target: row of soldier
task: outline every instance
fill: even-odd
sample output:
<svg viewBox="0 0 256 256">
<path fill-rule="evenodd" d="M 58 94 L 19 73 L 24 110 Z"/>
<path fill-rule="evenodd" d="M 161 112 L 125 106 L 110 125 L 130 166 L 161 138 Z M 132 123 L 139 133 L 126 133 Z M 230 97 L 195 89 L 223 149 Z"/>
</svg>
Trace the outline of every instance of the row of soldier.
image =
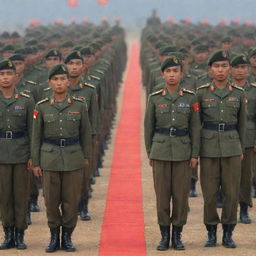
<svg viewBox="0 0 256 256">
<path fill-rule="evenodd" d="M 0 63 L 0 102 L 1 106 L 0 117 L 0 149 L 1 153 L 0 166 L 0 209 L 5 238 L 0 246 L 2 250 L 11 248 L 26 249 L 27 247 L 24 241 L 24 232 L 31 223 L 30 211 L 39 211 L 38 198 L 38 188 L 43 185 L 43 193 L 45 201 L 47 217 L 51 235 L 51 240 L 45 252 L 52 252 L 61 248 L 67 251 L 72 251 L 76 249 L 72 243 L 71 236 L 77 222 L 77 215 L 79 211 L 81 220 L 91 220 L 88 210 L 88 201 L 91 196 L 92 189 L 90 185 L 95 183 L 95 177 L 100 175 L 99 170 L 105 150 L 110 139 L 110 132 L 116 111 L 116 97 L 126 62 L 126 47 L 124 30 L 117 24 L 111 26 L 106 23 L 96 26 L 92 24 L 74 25 L 66 26 L 62 25 L 42 26 L 27 30 L 23 38 L 17 33 L 10 34 L 6 31 L 0 36 L 2 59 Z"/>
<path fill-rule="evenodd" d="M 157 249 L 166 251 L 169 247 L 170 237 L 170 227 L 172 223 L 172 248 L 179 250 L 185 249 L 181 239 L 182 226 L 186 224 L 188 196 L 197 197 L 195 186 L 198 176 L 197 160 L 200 156 L 200 179 L 204 200 L 204 223 L 208 232 L 206 247 L 215 247 L 217 241 L 216 232 L 218 222 L 223 224 L 223 237 L 222 244 L 229 248 L 237 247 L 231 236 L 237 222 L 236 215 L 238 201 L 240 205 L 240 223 L 251 224 L 251 219 L 248 213 L 248 208 L 252 206 L 252 195 L 256 196 L 256 189 L 252 190 L 252 186 L 256 187 L 256 147 L 255 143 L 256 127 L 256 98 L 255 65 L 256 54 L 255 41 L 255 27 L 236 26 L 218 26 L 186 24 L 185 23 L 175 24 L 168 23 L 162 24 L 154 11 L 143 31 L 141 39 L 141 52 L 140 61 L 143 72 L 142 81 L 149 96 L 145 119 L 145 142 L 150 164 L 153 168 L 153 176 L 156 195 L 158 220 L 162 237 Z M 223 208 L 221 219 L 217 213 L 217 206 Z M 172 212 L 170 208 L 170 202 L 172 198 Z"/>
</svg>

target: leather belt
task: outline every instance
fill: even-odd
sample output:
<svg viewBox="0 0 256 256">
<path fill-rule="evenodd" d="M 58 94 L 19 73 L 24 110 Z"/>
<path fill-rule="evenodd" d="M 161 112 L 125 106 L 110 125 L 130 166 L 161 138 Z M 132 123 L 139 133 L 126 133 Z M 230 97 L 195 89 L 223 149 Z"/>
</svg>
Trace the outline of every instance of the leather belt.
<svg viewBox="0 0 256 256">
<path fill-rule="evenodd" d="M 45 143 L 58 146 L 60 147 L 64 147 L 74 145 L 78 143 L 79 143 L 79 136 L 71 138 L 55 138 L 57 139 L 53 138 L 44 138 L 43 141 Z"/>
<path fill-rule="evenodd" d="M 203 124 L 203 128 L 206 129 L 213 130 L 221 132 L 235 130 L 237 130 L 237 125 L 230 125 L 223 123 L 215 124 L 211 123 L 207 123 L 207 122 Z"/>
<path fill-rule="evenodd" d="M 23 131 L 16 132 L 12 131 L 0 131 L 0 138 L 7 139 L 16 139 L 24 137 L 28 135 L 28 133 Z"/>
<path fill-rule="evenodd" d="M 177 129 L 173 127 L 169 128 L 160 128 L 155 130 L 156 133 L 168 135 L 171 137 L 178 136 L 184 136 L 188 134 L 188 130 L 187 128 L 183 129 Z"/>
</svg>

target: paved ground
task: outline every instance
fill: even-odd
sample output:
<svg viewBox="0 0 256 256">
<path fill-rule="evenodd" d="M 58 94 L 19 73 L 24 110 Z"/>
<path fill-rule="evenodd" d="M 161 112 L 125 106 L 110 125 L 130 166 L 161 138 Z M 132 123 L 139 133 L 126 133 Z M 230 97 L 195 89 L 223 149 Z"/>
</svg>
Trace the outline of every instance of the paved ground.
<svg viewBox="0 0 256 256">
<path fill-rule="evenodd" d="M 142 126 L 141 146 L 142 154 L 142 170 L 143 200 L 145 227 L 145 237 L 147 248 L 147 256 L 168 255 L 182 255 L 199 256 L 197 255 L 217 256 L 221 255 L 226 256 L 252 256 L 256 255 L 256 212 L 254 207 L 249 211 L 254 221 L 251 225 L 238 224 L 234 234 L 234 238 L 237 243 L 238 249 L 228 249 L 224 248 L 220 245 L 221 239 L 221 229 L 218 230 L 218 241 L 219 245 L 215 248 L 203 248 L 206 236 L 205 228 L 202 222 L 203 204 L 201 192 L 198 184 L 199 197 L 190 199 L 190 213 L 188 219 L 188 224 L 184 227 L 183 240 L 188 250 L 180 252 L 171 250 L 164 252 L 157 252 L 155 249 L 160 237 L 156 218 L 155 199 L 152 178 L 152 171 L 148 164 L 147 157 L 144 149 L 143 136 L 143 124 Z M 74 233 L 73 240 L 77 248 L 77 252 L 67 254 L 70 255 L 97 256 L 100 238 L 101 227 L 102 223 L 108 186 L 109 175 L 111 166 L 113 147 L 113 140 L 106 154 L 104 161 L 104 167 L 101 171 L 101 177 L 97 178 L 97 182 L 94 187 L 93 198 L 90 203 L 90 211 L 92 215 L 92 221 L 88 222 L 83 222 L 79 220 L 77 228 Z M 28 228 L 25 239 L 28 246 L 28 250 L 20 251 L 13 249 L 6 251 L 1 251 L 0 256 L 37 256 L 46 255 L 44 249 L 49 240 L 49 232 L 46 221 L 44 204 L 41 196 L 40 199 L 41 212 L 32 214 L 33 225 Z M 142 97 L 142 111 L 144 114 L 145 100 L 145 96 Z M 68 255 L 64 252 L 60 251 L 53 255 Z M 119 105 L 122 99 L 122 90 L 120 90 Z M 113 131 L 113 139 L 115 135 L 115 128 Z M 256 204 L 255 198 L 253 203 Z M 0 237 L 2 240 L 2 232 Z"/>
</svg>

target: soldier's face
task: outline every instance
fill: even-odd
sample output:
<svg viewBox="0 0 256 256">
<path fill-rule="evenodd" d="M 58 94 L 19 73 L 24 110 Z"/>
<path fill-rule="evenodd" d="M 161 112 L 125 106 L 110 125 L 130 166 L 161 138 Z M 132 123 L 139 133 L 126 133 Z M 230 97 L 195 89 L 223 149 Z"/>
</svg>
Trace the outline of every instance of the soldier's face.
<svg viewBox="0 0 256 256">
<path fill-rule="evenodd" d="M 256 55 L 252 56 L 249 60 L 252 67 L 256 67 Z"/>
<path fill-rule="evenodd" d="M 60 75 L 56 75 L 52 76 L 50 80 L 49 79 L 49 83 L 54 93 L 58 94 L 62 94 L 67 92 L 68 87 L 69 83 L 68 76 L 65 74 L 58 74 Z"/>
<path fill-rule="evenodd" d="M 209 52 L 207 51 L 205 52 L 199 52 L 194 55 L 195 61 L 195 62 L 200 64 L 201 63 L 207 62 L 205 61 L 207 60 L 209 56 Z"/>
<path fill-rule="evenodd" d="M 236 80 L 243 80 L 247 78 L 249 72 L 249 68 L 248 65 L 244 64 L 240 64 L 234 67 L 231 67 L 231 71 L 232 77 Z"/>
<path fill-rule="evenodd" d="M 79 59 L 74 59 L 70 60 L 67 64 L 67 66 L 68 72 L 71 78 L 75 78 L 81 75 L 82 75 L 84 66 L 83 61 Z"/>
<path fill-rule="evenodd" d="M 164 79 L 166 83 L 166 85 L 170 86 L 174 86 L 178 85 L 182 77 L 182 73 L 183 74 L 180 66 L 174 66 L 172 67 L 168 67 L 162 72 L 162 76 Z"/>
<path fill-rule="evenodd" d="M 212 64 L 209 68 L 209 72 L 211 73 L 211 77 L 216 80 L 219 81 L 223 81 L 227 79 L 230 71 L 230 65 L 228 61 L 219 61 L 212 63 Z"/>
<path fill-rule="evenodd" d="M 54 66 L 61 63 L 61 61 L 60 57 L 56 56 L 51 56 L 49 57 L 45 60 L 45 62 L 46 66 L 49 71 L 53 66 Z"/>
<path fill-rule="evenodd" d="M 14 51 L 7 51 L 3 52 L 2 57 L 3 55 L 3 59 L 7 59 L 14 54 Z"/>
<path fill-rule="evenodd" d="M 19 75 L 23 73 L 25 69 L 25 62 L 23 61 L 17 60 L 12 62 L 14 63 L 14 64 L 16 68 L 16 73 Z"/>
<path fill-rule="evenodd" d="M 8 69 L 4 69 L 6 70 L 0 70 L 0 87 L 5 88 L 9 88 L 13 86 L 14 86 L 14 84 L 16 80 L 16 72 L 14 70 Z"/>
</svg>

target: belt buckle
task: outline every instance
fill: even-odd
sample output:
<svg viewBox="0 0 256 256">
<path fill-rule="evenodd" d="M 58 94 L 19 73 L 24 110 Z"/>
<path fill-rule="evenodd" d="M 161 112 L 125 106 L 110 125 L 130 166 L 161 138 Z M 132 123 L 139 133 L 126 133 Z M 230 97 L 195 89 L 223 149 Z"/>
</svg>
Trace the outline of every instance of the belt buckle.
<svg viewBox="0 0 256 256">
<path fill-rule="evenodd" d="M 174 137 L 176 132 L 176 128 L 172 127 L 170 129 L 170 137 Z"/>
<path fill-rule="evenodd" d="M 65 147 L 66 141 L 66 139 L 60 139 L 60 147 Z"/>
<path fill-rule="evenodd" d="M 224 132 L 225 130 L 225 123 L 219 123 L 218 128 L 219 133 L 220 132 Z"/>
<path fill-rule="evenodd" d="M 9 139 L 13 139 L 13 132 L 11 131 L 6 131 L 6 137 L 4 138 Z"/>
</svg>

